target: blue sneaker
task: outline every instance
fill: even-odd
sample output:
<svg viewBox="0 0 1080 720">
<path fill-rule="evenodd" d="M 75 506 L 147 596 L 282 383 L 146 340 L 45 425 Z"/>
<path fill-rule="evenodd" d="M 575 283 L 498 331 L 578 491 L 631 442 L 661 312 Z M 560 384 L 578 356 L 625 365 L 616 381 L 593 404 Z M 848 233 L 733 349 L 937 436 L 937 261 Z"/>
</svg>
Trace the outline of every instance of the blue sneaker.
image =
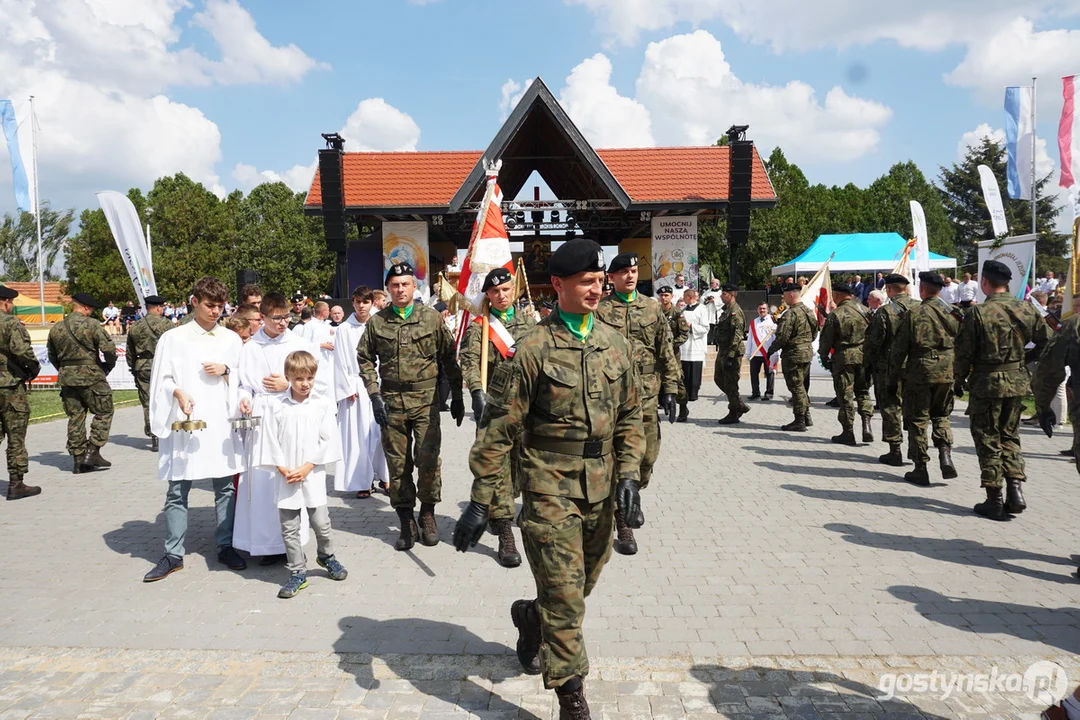
<svg viewBox="0 0 1080 720">
<path fill-rule="evenodd" d="M 334 555 L 326 557 L 318 557 L 317 560 L 318 565 L 326 569 L 330 578 L 337 581 L 341 581 L 346 579 L 348 575 L 347 571 Z"/>
<path fill-rule="evenodd" d="M 308 586 L 305 573 L 293 573 L 287 583 L 281 587 L 278 593 L 278 598 L 289 599 L 295 597 L 300 591 Z"/>
</svg>

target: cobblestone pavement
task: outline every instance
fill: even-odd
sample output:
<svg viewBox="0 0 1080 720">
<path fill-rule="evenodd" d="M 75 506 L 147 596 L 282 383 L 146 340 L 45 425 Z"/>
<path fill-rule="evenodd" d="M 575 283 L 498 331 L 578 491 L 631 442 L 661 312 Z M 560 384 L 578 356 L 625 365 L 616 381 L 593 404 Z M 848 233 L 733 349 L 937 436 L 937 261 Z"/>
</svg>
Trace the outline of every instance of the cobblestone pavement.
<svg viewBox="0 0 1080 720">
<path fill-rule="evenodd" d="M 784 402 L 757 403 L 739 426 L 716 426 L 725 408 L 707 387 L 688 424 L 663 425 L 663 450 L 644 503 L 647 525 L 638 535 L 641 552 L 633 558 L 613 556 L 590 603 L 585 628 L 593 669 L 587 684 L 594 707 L 607 717 L 678 717 L 719 712 L 734 717 L 992 717 L 1036 717 L 1039 706 L 1022 693 L 910 694 L 903 700 L 877 703 L 882 672 L 1019 672 L 1038 660 L 1055 660 L 1075 686 L 1080 680 L 1080 596 L 1075 518 L 1080 516 L 1076 469 L 1057 454 L 1070 443 L 1025 427 L 1029 510 L 1006 524 L 975 518 L 970 506 L 980 498 L 977 464 L 960 406 L 954 418 L 958 479 L 920 489 L 902 482 L 903 470 L 876 464 L 881 442 L 850 449 L 827 442 L 838 431 L 827 383 L 814 379 L 814 429 L 794 436 L 776 430 L 790 415 Z M 444 502 L 438 507 L 442 544 L 405 554 L 392 550 L 398 523 L 384 496 L 363 500 L 331 492 L 331 514 L 339 557 L 351 571 L 346 583 L 333 583 L 316 567 L 300 597 L 286 603 L 275 596 L 286 572 L 279 566 L 233 573 L 216 563 L 210 488 L 194 488 L 186 568 L 161 583 L 143 584 L 140 577 L 162 555 L 164 490 L 141 432 L 141 411 L 127 408 L 116 413 L 113 443 L 104 449 L 113 469 L 75 477 L 63 448 L 64 426 L 60 421 L 30 428 L 31 482 L 44 486 L 43 496 L 0 506 L 7 552 L 4 579 L 7 612 L 0 613 L 0 716 L 139 717 L 251 717 L 257 714 L 299 717 L 550 716 L 552 698 L 535 679 L 516 674 L 509 602 L 535 594 L 528 571 L 497 566 L 492 535 L 470 554 L 456 554 L 447 542 L 468 492 L 467 452 L 474 431 L 470 421 L 458 428 L 444 415 Z"/>
</svg>

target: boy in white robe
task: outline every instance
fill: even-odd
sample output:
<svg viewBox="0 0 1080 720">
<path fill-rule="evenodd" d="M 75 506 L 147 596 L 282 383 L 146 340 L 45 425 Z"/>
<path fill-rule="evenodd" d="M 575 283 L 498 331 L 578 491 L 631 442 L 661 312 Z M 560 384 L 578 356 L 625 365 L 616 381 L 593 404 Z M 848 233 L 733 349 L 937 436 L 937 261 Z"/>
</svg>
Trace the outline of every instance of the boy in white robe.
<svg viewBox="0 0 1080 720">
<path fill-rule="evenodd" d="M 233 475 L 243 469 L 240 441 L 228 423 L 238 407 L 242 412 L 251 409 L 248 400 L 238 400 L 236 368 L 239 364 L 242 342 L 236 334 L 217 325 L 228 293 L 224 284 L 212 277 L 204 277 L 197 282 L 193 290 L 194 320 L 163 334 L 158 344 L 150 385 L 150 415 L 152 432 L 159 438 L 158 477 L 168 483 L 164 510 L 166 525 L 165 557 L 143 578 L 147 582 L 158 581 L 183 568 L 184 544 L 188 522 L 188 495 L 193 481 L 210 481 L 214 489 L 217 524 L 215 534 L 219 561 L 234 570 L 243 570 L 247 564 L 233 548 L 233 534 L 235 499 Z M 189 418 L 205 421 L 206 428 L 190 432 L 172 430 L 172 423 Z"/>
<path fill-rule="evenodd" d="M 328 323 L 329 307 L 325 301 L 317 301 L 314 306 L 312 313 L 312 319 L 300 327 L 304 328 L 303 337 L 315 345 L 319 351 L 316 357 L 319 364 L 319 369 L 316 375 L 316 382 L 315 391 L 317 395 L 332 399 L 334 392 L 334 338 L 337 330 Z"/>
<path fill-rule="evenodd" d="M 264 319 L 263 327 L 242 347 L 239 371 L 239 397 L 251 400 L 253 416 L 262 417 L 267 404 L 290 388 L 284 374 L 284 360 L 292 351 L 303 350 L 315 356 L 318 351 L 311 343 L 288 329 L 289 316 L 287 299 L 279 293 L 268 293 L 263 298 L 260 309 Z M 285 547 L 280 530 L 276 498 L 277 481 L 273 470 L 251 466 L 241 477 L 237 493 L 234 546 L 254 556 L 262 556 L 261 565 L 268 566 L 285 560 Z M 263 434 L 260 426 L 250 435 L 248 452 L 254 457 L 259 457 L 259 445 Z M 301 531 L 304 543 L 308 538 L 307 525 L 304 521 Z"/>
<path fill-rule="evenodd" d="M 311 352 L 294 351 L 284 361 L 284 373 L 290 385 L 289 391 L 264 404 L 265 412 L 258 465 L 273 470 L 276 478 L 276 499 L 282 537 L 286 550 L 289 581 L 279 589 L 278 598 L 292 598 L 307 586 L 307 561 L 300 538 L 301 517 L 306 513 L 317 540 L 317 564 L 326 569 L 332 580 L 345 580 L 348 572 L 334 556 L 326 491 L 326 468 L 342 458 L 332 401 L 312 395 L 318 364 Z"/>
<path fill-rule="evenodd" d="M 358 498 L 370 498 L 373 481 L 377 479 L 382 487 L 387 487 L 389 473 L 381 442 L 380 428 L 374 420 L 371 402 L 360 378 L 357 357 L 357 347 L 366 329 L 373 307 L 374 293 L 368 286 L 357 286 L 352 296 L 354 312 L 336 328 L 334 340 L 334 398 L 337 402 L 338 418 L 344 459 L 335 473 L 334 489 L 339 492 L 356 492 Z"/>
</svg>

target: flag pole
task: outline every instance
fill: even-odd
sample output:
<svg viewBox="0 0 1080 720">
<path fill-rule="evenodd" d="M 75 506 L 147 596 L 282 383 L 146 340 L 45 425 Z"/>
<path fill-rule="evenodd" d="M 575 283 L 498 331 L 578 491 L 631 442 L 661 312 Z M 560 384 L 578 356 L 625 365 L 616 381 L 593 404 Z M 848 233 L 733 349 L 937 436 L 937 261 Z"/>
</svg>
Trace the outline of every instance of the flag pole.
<svg viewBox="0 0 1080 720">
<path fill-rule="evenodd" d="M 1032 234 L 1037 234 L 1037 175 L 1036 164 L 1037 142 L 1037 127 L 1036 123 L 1037 115 L 1037 78 L 1033 76 L 1032 83 L 1031 118 L 1032 124 L 1032 136 L 1031 165 L 1032 163 L 1031 192 L 1032 204 L 1031 208 L 1032 214 Z M 1032 279 L 1034 279 L 1034 260 L 1033 258 L 1032 271 Z"/>
<path fill-rule="evenodd" d="M 489 322 L 488 301 L 486 297 L 481 302 L 481 315 L 482 321 L 481 338 L 480 379 L 483 393 L 487 392 L 487 373 L 489 362 Z"/>
<path fill-rule="evenodd" d="M 36 117 L 34 109 L 34 96 L 30 96 L 32 152 L 32 159 L 34 178 L 34 209 L 36 221 L 38 278 L 41 309 L 41 324 L 46 325 L 43 261 L 42 254 L 42 236 L 40 210 L 36 133 Z"/>
</svg>

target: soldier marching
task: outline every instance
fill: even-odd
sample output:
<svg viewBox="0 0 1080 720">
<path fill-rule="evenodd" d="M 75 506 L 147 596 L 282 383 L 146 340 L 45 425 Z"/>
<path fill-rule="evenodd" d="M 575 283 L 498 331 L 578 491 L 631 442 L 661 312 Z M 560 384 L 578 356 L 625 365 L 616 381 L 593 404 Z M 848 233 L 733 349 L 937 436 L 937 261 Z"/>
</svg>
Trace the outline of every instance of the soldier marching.
<svg viewBox="0 0 1080 720">
<path fill-rule="evenodd" d="M 151 439 L 151 449 L 155 451 L 159 450 L 159 439 L 151 433 L 150 416 L 150 384 L 154 357 L 158 341 L 164 332 L 171 329 L 172 325 L 163 315 L 165 299 L 156 295 L 149 295 L 144 300 L 147 310 L 146 316 L 132 324 L 128 331 L 126 350 L 126 362 L 135 382 L 144 417 L 144 434 Z"/>
</svg>

